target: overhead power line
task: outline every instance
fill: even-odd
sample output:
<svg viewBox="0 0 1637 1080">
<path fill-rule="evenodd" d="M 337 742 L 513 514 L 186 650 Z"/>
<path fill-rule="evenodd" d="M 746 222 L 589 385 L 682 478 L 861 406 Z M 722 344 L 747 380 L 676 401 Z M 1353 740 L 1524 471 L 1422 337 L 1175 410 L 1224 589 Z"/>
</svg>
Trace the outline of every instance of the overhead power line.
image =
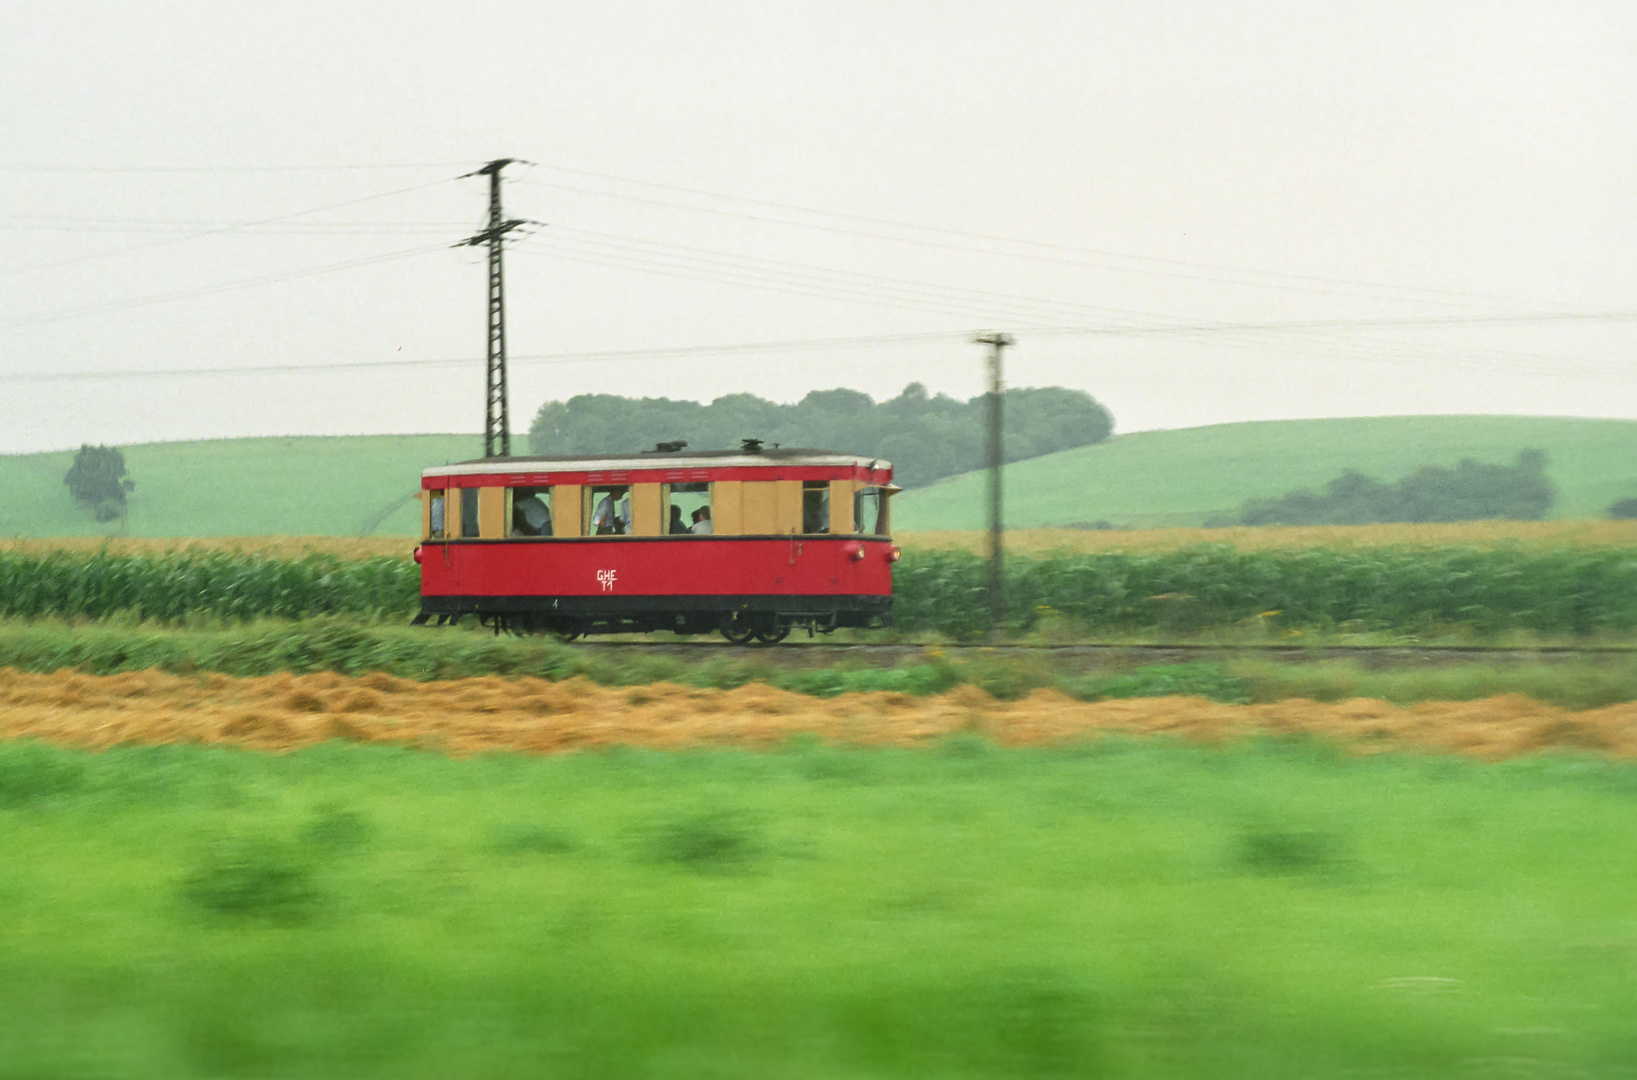
<svg viewBox="0 0 1637 1080">
<path fill-rule="evenodd" d="M 1423 327 L 1473 325 L 1581 322 L 1637 322 L 1637 310 L 1602 311 L 1517 312 L 1510 313 L 1383 317 L 1356 319 L 1346 318 L 1256 322 L 1202 322 L 1114 328 L 1059 327 L 1038 327 L 1027 332 L 1038 335 L 1118 334 L 1125 335 L 1201 332 L 1219 333 L 1299 331 L 1313 329 L 1345 329 L 1391 327 Z"/>
<path fill-rule="evenodd" d="M 561 226 L 541 238 L 538 256 L 796 295 L 938 313 L 974 325 L 1008 325 L 1032 335 L 1165 336 L 1280 352 L 1327 350 L 1363 362 L 1426 363 L 1494 372 L 1599 376 L 1597 372 L 1568 372 L 1563 357 L 1484 351 L 1464 362 L 1449 356 L 1461 348 L 1343 337 L 1346 332 L 1369 329 L 1420 329 L 1466 325 L 1630 320 L 1632 313 L 1559 311 L 1516 312 L 1494 311 L 1416 317 L 1232 323 L 955 286 L 655 241 L 615 233 Z M 1236 278 L 1144 271 L 1263 286 L 1273 279 L 1418 294 L 1443 306 L 1487 307 L 1503 298 L 1138 256 L 843 213 L 547 165 L 556 171 L 821 219 L 801 221 L 538 181 L 543 186 L 688 210 L 955 250 L 1095 267 L 1086 255 L 1228 273 Z M 441 185 L 442 179 L 271 217 L 231 222 L 123 222 L 113 219 L 14 218 L 10 227 L 71 228 L 175 227 L 189 234 L 11 272 L 22 273 L 233 232 L 404 234 L 447 228 L 435 222 L 388 224 L 297 221 L 312 214 Z M 0 320 L 5 325 L 24 326 L 206 296 L 418 255 L 439 249 L 428 247 L 70 310 Z M 518 356 L 520 362 L 577 363 L 595 359 L 637 360 L 738 351 L 836 347 L 844 340 L 870 345 L 965 338 L 965 333 L 953 333 L 624 352 Z M 140 377 L 285 373 L 294 369 L 273 364 L 264 368 L 178 369 Z M 440 360 L 331 365 L 299 369 L 312 372 L 471 362 L 463 357 Z M 230 167 L 99 170 L 104 171 L 301 171 L 303 166 Z M 123 373 L 81 372 L 0 381 L 125 377 Z M 1303 285 L 1273 285 L 1313 292 L 1337 292 Z M 1115 325 L 1087 325 L 1099 319 L 1119 320 Z"/>
<path fill-rule="evenodd" d="M 766 216 L 528 178 L 520 182 L 566 191 L 801 228 L 1017 258 L 1095 267 L 1166 277 L 1180 277 L 1238 285 L 1334 295 L 1341 291 L 1365 295 L 1376 293 L 1420 294 L 1395 297 L 1456 305 L 1534 303 L 1516 297 L 1269 270 L 1137 254 L 928 225 L 741 196 L 556 165 L 540 165 L 550 171 L 816 217 L 904 231 L 957 238 L 968 243 L 955 243 Z M 971 245 L 974 240 L 1058 253 L 1053 257 Z M 1113 267 L 1089 261 L 1086 256 L 1132 264 Z M 1143 264 L 1176 268 L 1168 271 L 1146 268 Z"/>
<path fill-rule="evenodd" d="M 755 342 L 653 349 L 613 350 L 543 354 L 509 354 L 510 363 L 558 364 L 635 361 L 755 352 L 801 351 L 877 347 L 885 345 L 965 340 L 970 336 L 963 332 L 936 332 L 926 333 L 823 339 Z M 478 358 L 469 356 L 294 365 L 283 364 L 157 369 L 121 372 L 109 371 L 49 372 L 0 374 L 0 383 L 46 383 L 51 382 L 280 374 L 303 375 L 375 370 L 456 367 L 474 364 Z"/>
<path fill-rule="evenodd" d="M 869 290 L 832 283 L 799 280 L 730 269 L 713 269 L 699 262 L 681 263 L 648 257 L 611 254 L 596 249 L 580 250 L 575 246 L 549 237 L 545 249 L 524 247 L 519 249 L 522 254 L 571 262 L 608 266 L 662 276 L 708 281 L 791 295 L 869 304 L 897 309 L 940 314 L 968 320 L 973 318 L 973 305 L 929 296 L 916 296 L 901 290 Z"/>
<path fill-rule="evenodd" d="M 509 355 L 512 364 L 561 364 L 646 361 L 741 354 L 865 348 L 971 341 L 969 331 L 936 331 L 930 332 L 809 339 L 789 339 L 672 347 Z M 303 376 L 346 372 L 464 366 L 476 362 L 475 356 L 340 362 L 333 364 L 279 364 L 156 369 L 127 371 L 62 371 L 0 374 L 0 383 L 25 383 L 282 374 Z M 1103 336 L 1116 337 L 1216 333 L 1231 337 L 1253 331 L 1267 333 L 1307 331 L 1320 324 L 1315 322 L 1269 323 L 1178 324 L 1173 326 L 1040 327 L 1016 331 L 1016 336 Z M 1335 329 L 1478 322 L 1499 323 L 1561 320 L 1558 313 L 1520 313 L 1508 316 L 1448 317 L 1433 320 L 1413 318 L 1361 320 L 1331 320 L 1321 324 Z M 1618 321 L 1637 321 L 1637 312 L 1578 313 L 1580 318 L 1602 318 Z M 1515 372 L 1521 374 L 1549 374 L 1543 370 Z"/>
<path fill-rule="evenodd" d="M 662 243 L 561 226 L 542 237 L 546 248 L 520 248 L 526 254 L 774 292 L 952 315 L 971 323 L 1055 327 L 1068 319 L 1078 328 L 1090 318 L 1113 316 L 1134 327 L 1146 325 L 1189 340 L 1216 340 L 1235 348 L 1255 346 L 1271 352 L 1298 353 L 1317 347 L 1363 360 L 1401 363 L 1414 361 L 1450 364 L 1451 353 L 1470 352 L 1457 346 L 1433 346 L 1407 342 L 1361 341 L 1325 327 L 1284 328 L 1272 333 L 1259 324 L 1248 324 L 1229 338 L 1217 337 L 1213 330 L 1178 329 L 1194 323 L 1186 317 L 938 285 L 934 283 L 853 273 L 829 268 Z M 1539 372 L 1540 366 L 1496 365 L 1494 350 L 1485 350 L 1472 367 L 1489 371 Z M 1566 374 L 1564 358 L 1533 355 L 1515 358 L 1548 362 Z M 1346 329 L 1357 329 L 1357 320 L 1349 320 Z"/>
<path fill-rule="evenodd" d="M 470 167 L 471 162 L 446 162 L 423 163 L 379 163 L 292 165 L 187 165 L 165 166 L 97 166 L 42 164 L 0 164 L 0 173 L 133 174 L 138 173 L 243 173 L 276 172 L 367 171 L 417 169 L 449 169 Z"/>
<path fill-rule="evenodd" d="M 153 241 L 12 270 L 11 275 L 34 272 L 186 242 L 196 239 L 292 220 L 310 215 L 392 197 L 441 185 L 451 181 L 447 178 L 404 187 L 292 212 L 201 229 L 189 235 Z"/>
<path fill-rule="evenodd" d="M 1157 313 L 1062 301 L 1042 297 L 941 285 L 933 282 L 871 274 L 757 256 L 744 256 L 729 252 L 650 241 L 614 233 L 560 226 L 544 239 L 550 241 L 563 237 L 614 252 L 631 252 L 644 257 L 656 253 L 660 258 L 676 260 L 680 266 L 697 265 L 708 269 L 724 267 L 730 272 L 764 277 L 771 281 L 789 280 L 855 289 L 866 299 L 880 298 L 880 303 L 904 296 L 1008 306 L 1012 312 L 1030 311 L 1025 318 L 1083 318 L 1089 314 L 1122 318 L 1163 320 L 1169 317 Z"/>
<path fill-rule="evenodd" d="M 425 221 L 325 221 L 303 222 L 280 219 L 279 223 L 225 221 L 217 219 L 153 219 L 39 215 L 0 217 L 0 231 L 47 231 L 109 233 L 176 233 L 203 234 L 232 231 L 248 231 L 255 235 L 371 232 L 394 233 L 462 230 L 468 226 L 468 222 L 448 221 L 435 222 Z"/>
<path fill-rule="evenodd" d="M 445 250 L 447 245 L 437 244 L 304 269 L 237 280 L 199 288 L 133 298 L 59 312 L 12 317 L 0 321 L 9 326 L 25 326 L 62 321 L 139 307 L 174 302 L 324 274 Z"/>
</svg>

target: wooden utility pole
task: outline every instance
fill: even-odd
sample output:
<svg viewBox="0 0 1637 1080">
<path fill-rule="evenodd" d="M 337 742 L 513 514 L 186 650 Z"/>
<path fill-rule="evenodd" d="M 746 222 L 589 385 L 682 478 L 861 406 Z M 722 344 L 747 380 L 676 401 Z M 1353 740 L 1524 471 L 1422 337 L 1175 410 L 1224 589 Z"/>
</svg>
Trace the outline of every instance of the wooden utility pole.
<svg viewBox="0 0 1637 1080">
<path fill-rule="evenodd" d="M 989 635 L 991 642 L 998 642 L 1004 634 L 1005 616 L 1003 573 L 1003 507 L 1002 484 L 1003 440 L 1003 350 L 1014 343 L 1012 336 L 1000 333 L 975 337 L 975 342 L 989 347 L 988 365 L 989 391 L 987 398 L 987 461 L 989 517 Z"/>
<path fill-rule="evenodd" d="M 490 198 L 488 228 L 455 246 L 476 246 L 488 244 L 488 326 L 484 457 L 510 456 L 510 437 L 503 293 L 502 250 L 505 234 L 527 222 L 521 219 L 503 219 L 500 190 L 502 169 L 518 159 L 495 159 L 467 176 L 485 175 L 489 176 Z"/>
</svg>

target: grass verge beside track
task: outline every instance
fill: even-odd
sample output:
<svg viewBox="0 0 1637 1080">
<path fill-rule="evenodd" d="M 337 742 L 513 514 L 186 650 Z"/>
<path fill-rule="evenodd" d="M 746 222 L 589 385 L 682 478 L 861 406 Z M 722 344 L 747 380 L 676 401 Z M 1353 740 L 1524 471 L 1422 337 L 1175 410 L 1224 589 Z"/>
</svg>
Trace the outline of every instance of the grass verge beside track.
<svg viewBox="0 0 1637 1080">
<path fill-rule="evenodd" d="M 220 674 L 241 677 L 294 673 L 380 674 L 423 682 L 488 676 L 531 677 L 557 682 L 578 677 L 610 688 L 665 683 L 704 689 L 731 689 L 756 683 L 813 697 L 875 691 L 924 696 L 968 685 L 1006 701 L 1039 689 L 1053 689 L 1078 700 L 1188 695 L 1226 703 L 1273 702 L 1298 697 L 1330 702 L 1365 696 L 1401 704 L 1523 694 L 1550 705 L 1580 710 L 1637 699 L 1637 656 L 1617 653 L 1541 662 L 1491 661 L 1378 670 L 1362 660 L 1299 662 L 1246 659 L 1157 664 L 1122 657 L 1096 671 L 1068 663 L 1049 650 L 1022 656 L 930 648 L 891 667 L 876 666 L 861 657 L 826 666 L 787 665 L 777 648 L 750 657 L 597 651 L 539 638 L 512 638 L 459 630 L 435 631 L 322 618 L 292 623 L 274 621 L 192 628 L 0 620 L 0 668 L 40 674 L 66 670 L 102 675 L 155 670 L 178 675 Z"/>
</svg>

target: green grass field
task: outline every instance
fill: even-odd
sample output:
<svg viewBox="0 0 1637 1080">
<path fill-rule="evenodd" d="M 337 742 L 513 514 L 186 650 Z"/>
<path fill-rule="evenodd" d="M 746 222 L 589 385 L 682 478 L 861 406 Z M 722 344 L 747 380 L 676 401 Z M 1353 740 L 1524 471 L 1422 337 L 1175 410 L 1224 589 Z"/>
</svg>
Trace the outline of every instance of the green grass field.
<svg viewBox="0 0 1637 1080">
<path fill-rule="evenodd" d="M 0 1076 L 241 1077 L 1270 1077 L 1625 1076 L 1637 1067 L 1637 928 L 1631 903 L 1637 864 L 1629 839 L 1637 769 L 1591 759 L 1526 759 L 1496 766 L 1436 757 L 1347 758 L 1313 742 L 1266 741 L 1216 749 L 1153 741 L 1109 741 L 1061 751 L 1004 751 L 961 737 L 928 751 L 869 751 L 800 743 L 781 752 L 609 753 L 451 760 L 431 753 L 331 745 L 284 756 L 178 747 L 82 753 L 0 743 Z"/>
<path fill-rule="evenodd" d="M 1030 528 L 1105 520 L 1124 526 L 1197 526 L 1213 515 L 1232 512 L 1247 498 L 1279 495 L 1298 486 L 1318 486 L 1351 467 L 1390 481 L 1424 464 L 1454 465 L 1462 456 L 1509 464 L 1521 448 L 1540 447 L 1551 455 L 1550 474 L 1561 490 L 1555 518 L 1600 517 L 1612 501 L 1637 494 L 1637 422 L 1529 417 L 1404 417 L 1247 423 L 1117 436 L 1107 444 L 1034 459 L 1007 469 L 1009 525 Z M 72 460 L 72 453 L 0 456 L 0 537 L 97 536 L 121 532 L 150 537 L 301 535 L 413 534 L 419 530 L 418 508 L 407 499 L 425 466 L 478 456 L 481 441 L 475 434 L 269 438 L 149 444 L 123 448 L 136 487 L 127 524 L 98 525 L 72 501 L 61 481 Z M 984 526 L 982 477 L 968 474 L 895 498 L 895 532 L 972 529 Z"/>
<path fill-rule="evenodd" d="M 1248 498 L 1274 497 L 1303 486 L 1317 489 L 1349 467 L 1390 482 L 1423 465 L 1453 466 L 1463 457 L 1510 465 L 1522 448 L 1540 448 L 1550 454 L 1548 473 L 1560 490 L 1553 518 L 1601 517 L 1614 500 L 1637 495 L 1637 421 L 1536 417 L 1430 416 L 1255 422 L 1119 435 L 1102 445 L 1062 452 L 1012 465 L 1005 470 L 1007 524 L 1016 529 L 1105 520 L 1122 527 L 1198 526 L 1214 515 L 1231 514 Z M 900 532 L 983 528 L 986 520 L 985 479 L 977 473 L 955 477 L 895 497 L 893 527 Z"/>
<path fill-rule="evenodd" d="M 72 462 L 73 452 L 0 456 L 0 536 L 21 537 L 118 535 L 125 527 L 132 536 L 169 537 L 292 535 L 358 535 L 364 532 L 414 534 L 420 531 L 419 504 L 407 498 L 417 490 L 422 468 L 481 456 L 481 438 L 475 435 L 380 436 L 257 438 L 147 444 L 122 448 L 129 474 L 137 486 L 130 500 L 128 522 L 100 525 L 74 502 L 61 480 Z"/>
</svg>

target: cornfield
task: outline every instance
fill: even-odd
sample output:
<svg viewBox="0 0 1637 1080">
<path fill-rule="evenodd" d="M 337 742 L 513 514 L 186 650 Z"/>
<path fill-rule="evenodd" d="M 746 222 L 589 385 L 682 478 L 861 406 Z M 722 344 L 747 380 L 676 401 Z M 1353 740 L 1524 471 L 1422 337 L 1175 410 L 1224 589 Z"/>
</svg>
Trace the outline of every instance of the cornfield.
<svg viewBox="0 0 1637 1080">
<path fill-rule="evenodd" d="M 1637 549 L 1612 547 L 1377 547 L 1244 550 L 1223 544 L 1168 551 L 1111 551 L 1010 557 L 1006 564 L 1007 626 L 1026 633 L 1050 618 L 1068 619 L 1084 634 L 1148 631 L 1185 633 L 1249 623 L 1275 629 L 1410 630 L 1462 626 L 1481 634 L 1521 631 L 1558 635 L 1620 634 L 1637 629 Z M 355 558 L 312 552 L 293 559 L 207 547 L 140 555 L 60 549 L 0 551 L 0 615 L 100 618 L 124 612 L 146 620 L 175 621 L 199 613 L 234 619 L 266 617 L 297 619 L 323 614 L 407 618 L 418 606 L 418 568 L 408 560 L 377 555 Z M 986 563 L 968 550 L 911 547 L 897 566 L 894 619 L 902 630 L 969 638 L 986 628 Z"/>
<path fill-rule="evenodd" d="M 155 554 L 114 554 L 103 549 L 88 553 L 60 549 L 37 554 L 20 551 L 0 551 L 0 615 L 20 616 L 103 617 L 129 611 L 144 619 L 174 621 L 199 613 L 234 619 L 265 617 L 296 619 L 330 613 L 366 616 L 410 615 L 418 608 L 419 570 L 411 561 L 380 556 L 347 559 L 315 552 L 298 558 L 279 558 L 257 553 L 237 553 L 223 549 L 194 549 Z"/>
<path fill-rule="evenodd" d="M 1091 634 L 1148 630 L 1183 633 L 1256 622 L 1272 629 L 1416 630 L 1463 625 L 1483 635 L 1511 631 L 1577 635 L 1637 629 L 1637 550 L 1614 548 L 1331 548 L 1245 550 L 1218 544 L 1165 552 L 1106 552 L 1006 559 L 1006 626 L 1013 631 L 1032 631 L 1043 619 L 1063 617 Z M 935 631 L 959 638 L 975 636 L 987 620 L 986 562 L 969 551 L 909 549 L 895 573 L 895 622 L 905 629 Z"/>
<path fill-rule="evenodd" d="M 83 556 L 99 552 L 121 555 L 161 555 L 182 552 L 197 554 L 221 552 L 246 555 L 254 554 L 283 559 L 294 559 L 309 555 L 329 555 L 345 559 L 365 559 L 373 557 L 409 559 L 419 539 L 411 536 L 388 536 L 354 537 L 307 535 L 255 536 L 202 538 L 89 537 L 38 539 L 0 539 L 0 553 L 43 555 L 55 553 L 73 553 Z"/>
<path fill-rule="evenodd" d="M 1637 549 L 1637 520 L 1564 520 L 1560 521 L 1483 521 L 1458 523 L 1240 527 L 1214 529 L 1170 528 L 1137 530 L 1037 529 L 1008 531 L 1004 536 L 1007 551 L 1038 555 L 1115 550 L 1142 551 L 1169 551 L 1211 545 L 1228 545 L 1241 550 L 1382 547 L 1411 547 L 1422 548 L 1522 546 L 1539 547 L 1621 547 Z M 980 530 L 909 533 L 897 538 L 905 548 L 962 549 L 979 553 L 987 551 L 988 534 Z"/>
</svg>

